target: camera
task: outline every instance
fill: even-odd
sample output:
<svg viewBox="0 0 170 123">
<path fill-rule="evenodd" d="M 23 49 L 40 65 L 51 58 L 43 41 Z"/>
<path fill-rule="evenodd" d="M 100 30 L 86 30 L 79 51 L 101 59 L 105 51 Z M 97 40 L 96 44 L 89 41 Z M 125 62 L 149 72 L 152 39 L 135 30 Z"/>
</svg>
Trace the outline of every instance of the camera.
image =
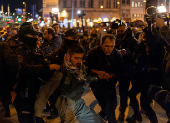
<svg viewBox="0 0 170 123">
<path fill-rule="evenodd" d="M 114 29 L 116 29 L 120 26 L 125 24 L 120 20 L 118 19 L 116 20 L 113 22 L 112 21 L 111 27 Z"/>
</svg>

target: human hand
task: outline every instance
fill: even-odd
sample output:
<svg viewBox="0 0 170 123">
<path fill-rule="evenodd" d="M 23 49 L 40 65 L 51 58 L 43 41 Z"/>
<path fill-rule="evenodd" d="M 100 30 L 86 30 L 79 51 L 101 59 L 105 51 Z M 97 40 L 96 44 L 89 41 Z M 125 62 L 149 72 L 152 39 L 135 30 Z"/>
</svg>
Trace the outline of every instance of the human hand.
<svg viewBox="0 0 170 123">
<path fill-rule="evenodd" d="M 104 79 L 105 71 L 98 71 L 97 74 L 100 79 Z"/>
<path fill-rule="evenodd" d="M 59 70 L 60 69 L 60 65 L 54 64 L 50 64 L 49 67 L 50 65 L 50 70 Z"/>
<path fill-rule="evenodd" d="M 15 91 L 11 91 L 13 92 L 10 92 L 11 96 L 11 99 L 12 103 L 13 103 L 16 97 L 17 93 Z"/>
<path fill-rule="evenodd" d="M 148 26 L 147 23 L 144 22 L 144 21 L 136 19 L 134 22 L 138 24 L 139 27 L 143 26 L 146 27 Z"/>
<path fill-rule="evenodd" d="M 156 18 L 155 20 L 156 22 L 156 26 L 160 28 L 163 28 L 161 27 L 165 26 L 164 19 L 160 18 Z"/>
<path fill-rule="evenodd" d="M 121 55 L 124 56 L 126 56 L 126 50 L 124 49 L 121 50 Z"/>
</svg>

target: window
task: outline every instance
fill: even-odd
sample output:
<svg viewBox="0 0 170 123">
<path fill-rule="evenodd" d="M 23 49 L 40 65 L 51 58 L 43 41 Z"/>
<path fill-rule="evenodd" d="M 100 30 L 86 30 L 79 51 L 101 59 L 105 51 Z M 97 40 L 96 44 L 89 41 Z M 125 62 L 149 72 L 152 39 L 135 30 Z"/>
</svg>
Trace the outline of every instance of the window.
<svg viewBox="0 0 170 123">
<path fill-rule="evenodd" d="M 126 9 L 126 17 L 129 17 L 130 15 L 130 9 Z"/>
<path fill-rule="evenodd" d="M 132 14 L 132 18 L 134 18 L 134 14 Z"/>
<path fill-rule="evenodd" d="M 89 8 L 93 8 L 93 0 L 89 0 L 88 6 Z"/>
<path fill-rule="evenodd" d="M 143 7 L 143 2 L 141 2 L 141 7 Z"/>
<path fill-rule="evenodd" d="M 138 19 L 140 17 L 138 13 L 137 15 Z"/>
<path fill-rule="evenodd" d="M 74 0 L 74 7 L 77 7 L 77 0 Z M 70 4 L 71 6 L 69 7 L 72 7 L 72 4 Z M 71 1 L 72 3 L 72 0 Z"/>
<path fill-rule="evenodd" d="M 122 9 L 121 12 L 122 10 L 121 14 L 122 12 L 122 17 L 123 17 L 127 16 L 125 15 L 126 11 L 126 9 Z"/>
<path fill-rule="evenodd" d="M 142 15 L 141 13 L 141 17 L 142 19 Z"/>
<path fill-rule="evenodd" d="M 125 0 L 122 0 L 122 4 L 125 4 Z"/>
<path fill-rule="evenodd" d="M 127 4 L 130 4 L 130 0 L 127 0 Z"/>
<path fill-rule="evenodd" d="M 107 8 L 111 8 L 111 0 L 107 0 L 106 7 Z"/>
<path fill-rule="evenodd" d="M 141 7 L 140 4 L 142 2 L 138 2 L 138 7 Z"/>
<path fill-rule="evenodd" d="M 137 2 L 135 2 L 135 7 L 137 7 Z"/>
<path fill-rule="evenodd" d="M 67 6 L 67 0 L 63 0 L 63 7 L 66 8 Z"/>
<path fill-rule="evenodd" d="M 99 9 L 102 5 L 103 7 L 103 0 L 99 0 Z"/>
<path fill-rule="evenodd" d="M 132 7 L 134 7 L 135 2 L 133 0 L 132 3 Z"/>
<path fill-rule="evenodd" d="M 134 14 L 134 18 L 136 18 L 136 14 Z"/>
<path fill-rule="evenodd" d="M 77 7 L 77 0 L 74 0 L 74 7 Z"/>
<path fill-rule="evenodd" d="M 113 8 L 118 8 L 120 6 L 117 4 L 118 0 L 113 0 Z"/>
<path fill-rule="evenodd" d="M 85 8 L 85 0 L 80 0 L 80 7 Z"/>
</svg>

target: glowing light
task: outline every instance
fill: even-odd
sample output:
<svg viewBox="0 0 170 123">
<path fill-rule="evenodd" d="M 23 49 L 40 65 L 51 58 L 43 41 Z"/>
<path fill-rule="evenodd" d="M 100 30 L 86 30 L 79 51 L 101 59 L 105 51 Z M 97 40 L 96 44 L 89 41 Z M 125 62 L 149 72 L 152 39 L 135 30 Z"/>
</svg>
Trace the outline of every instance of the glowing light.
<svg viewBox="0 0 170 123">
<path fill-rule="evenodd" d="M 109 22 L 109 19 L 108 18 L 104 18 L 103 21 L 105 22 Z"/>
<path fill-rule="evenodd" d="M 117 2 L 117 4 L 120 4 L 120 2 Z"/>
<path fill-rule="evenodd" d="M 59 8 L 52 8 L 52 12 L 54 13 L 59 12 Z"/>
<path fill-rule="evenodd" d="M 25 4 L 25 2 L 22 3 Z"/>
<path fill-rule="evenodd" d="M 93 27 L 93 22 L 90 22 L 90 26 Z"/>
<path fill-rule="evenodd" d="M 80 10 L 76 12 L 79 14 L 82 12 Z"/>
<path fill-rule="evenodd" d="M 166 8 L 163 6 L 158 6 L 157 8 L 159 13 L 166 12 Z"/>
<path fill-rule="evenodd" d="M 102 6 L 99 7 L 102 8 L 103 8 L 103 4 Z"/>
</svg>

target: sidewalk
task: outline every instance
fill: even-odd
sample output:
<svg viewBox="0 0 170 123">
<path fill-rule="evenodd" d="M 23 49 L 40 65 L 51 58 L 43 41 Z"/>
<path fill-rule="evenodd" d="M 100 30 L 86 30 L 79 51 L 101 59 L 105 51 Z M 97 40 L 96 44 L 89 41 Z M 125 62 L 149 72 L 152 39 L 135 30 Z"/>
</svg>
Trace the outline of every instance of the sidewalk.
<svg viewBox="0 0 170 123">
<path fill-rule="evenodd" d="M 95 98 L 92 92 L 89 87 L 85 87 L 85 91 L 86 90 L 82 97 L 85 100 L 86 104 L 96 111 L 97 113 L 100 112 L 101 109 L 99 105 L 98 106 L 98 102 Z M 165 123 L 169 120 L 168 119 L 164 110 L 156 103 L 153 105 L 152 103 L 152 106 L 156 113 L 158 118 L 158 122 L 161 123 Z M 15 108 L 12 105 L 10 106 L 11 114 L 12 117 L 5 120 L 3 121 L 5 122 L 0 122 L 1 123 L 20 123 L 17 120 L 17 116 Z M 60 123 L 60 118 L 55 119 L 51 120 L 46 120 L 48 119 L 44 118 L 45 122 L 48 123 Z M 127 109 L 125 114 L 126 118 L 128 114 L 130 117 L 133 113 L 133 110 L 128 108 Z M 116 116 L 118 119 L 119 111 L 118 112 L 119 105 L 119 98 L 120 98 L 118 94 L 117 93 L 118 99 L 118 106 L 116 110 Z M 150 121 L 143 115 L 142 114 L 143 120 L 143 122 L 141 123 L 150 123 Z M 138 98 L 139 100 L 139 95 Z"/>
</svg>

